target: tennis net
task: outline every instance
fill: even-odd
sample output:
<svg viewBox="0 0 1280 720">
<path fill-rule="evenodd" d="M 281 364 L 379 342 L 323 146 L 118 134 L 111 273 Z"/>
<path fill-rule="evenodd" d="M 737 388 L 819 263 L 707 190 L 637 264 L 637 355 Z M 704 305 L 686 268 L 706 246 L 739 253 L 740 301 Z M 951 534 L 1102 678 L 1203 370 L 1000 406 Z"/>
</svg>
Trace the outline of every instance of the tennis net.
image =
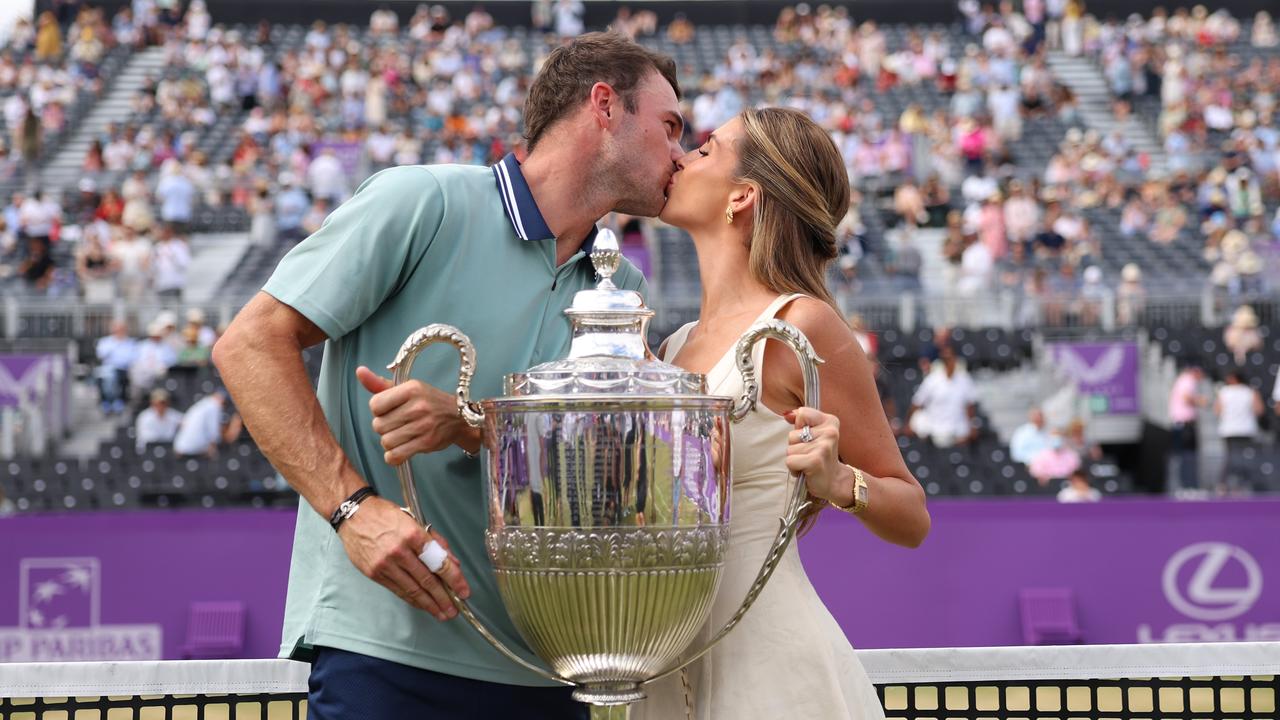
<svg viewBox="0 0 1280 720">
<path fill-rule="evenodd" d="M 1211 719 L 1276 720 L 1280 680 L 1280 643 L 1214 643 L 1216 644 L 866 650 L 859 653 L 891 720 L 987 720 L 1048 720 Z M 283 660 L 158 661 L 154 662 L 43 663 L 0 665 L 0 720 L 299 720 L 306 715 L 307 665 Z"/>
</svg>

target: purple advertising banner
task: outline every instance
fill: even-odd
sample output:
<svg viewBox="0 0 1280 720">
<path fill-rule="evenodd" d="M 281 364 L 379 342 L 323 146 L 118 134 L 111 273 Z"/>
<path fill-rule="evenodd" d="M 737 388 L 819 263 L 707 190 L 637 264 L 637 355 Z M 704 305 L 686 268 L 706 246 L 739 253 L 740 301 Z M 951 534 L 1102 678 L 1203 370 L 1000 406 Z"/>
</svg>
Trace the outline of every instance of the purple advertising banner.
<svg viewBox="0 0 1280 720">
<path fill-rule="evenodd" d="M 922 548 L 910 550 L 883 543 L 847 515 L 827 512 L 799 546 L 814 586 L 855 645 L 864 648 L 1023 645 L 1018 594 L 1030 588 L 1070 588 L 1084 643 L 1280 640 L 1280 500 L 1175 503 L 1161 500 L 1114 500 L 1088 506 L 1022 501 L 937 501 L 930 504 L 933 530 Z M 284 510 L 61 513 L 0 518 L 0 662 L 182 658 L 191 602 L 239 601 L 247 608 L 244 657 L 271 657 L 277 653 L 295 512 Z"/>
<path fill-rule="evenodd" d="M 364 145 L 358 142 L 335 140 L 320 140 L 313 143 L 311 147 L 316 158 L 325 150 L 332 150 L 342 166 L 344 172 L 349 179 L 354 177 L 359 170 Z"/>
<path fill-rule="evenodd" d="M 1131 415 L 1139 413 L 1139 368 L 1137 343 L 1130 341 L 1089 343 L 1050 343 L 1048 349 L 1054 364 L 1074 382 L 1081 393 L 1088 397 L 1092 413 L 1102 415 Z"/>
</svg>

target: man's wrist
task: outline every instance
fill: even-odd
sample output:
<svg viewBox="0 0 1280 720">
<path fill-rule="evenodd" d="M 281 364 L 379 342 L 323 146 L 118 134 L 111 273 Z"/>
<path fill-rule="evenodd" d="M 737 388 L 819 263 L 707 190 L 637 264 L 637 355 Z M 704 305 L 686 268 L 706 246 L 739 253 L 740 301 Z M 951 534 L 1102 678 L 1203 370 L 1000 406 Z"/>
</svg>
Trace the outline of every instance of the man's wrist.
<svg viewBox="0 0 1280 720">
<path fill-rule="evenodd" d="M 454 444 L 461 448 L 469 457 L 476 457 L 482 447 L 482 434 L 480 428 L 474 428 L 464 423 L 464 431 L 462 435 Z"/>
</svg>

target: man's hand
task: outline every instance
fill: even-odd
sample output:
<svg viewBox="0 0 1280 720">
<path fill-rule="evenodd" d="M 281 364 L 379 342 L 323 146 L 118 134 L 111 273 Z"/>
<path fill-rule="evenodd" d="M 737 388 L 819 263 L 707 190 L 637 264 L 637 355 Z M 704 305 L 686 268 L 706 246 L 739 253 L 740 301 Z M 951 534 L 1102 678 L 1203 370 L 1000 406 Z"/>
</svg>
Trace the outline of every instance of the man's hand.
<svg viewBox="0 0 1280 720">
<path fill-rule="evenodd" d="M 370 400 L 370 408 L 373 415 L 372 429 L 381 436 L 385 462 L 393 466 L 401 464 L 417 453 L 435 452 L 455 444 L 472 453 L 479 448 L 479 431 L 469 427 L 460 416 L 455 396 L 417 380 L 408 381 L 397 386 L 387 379 L 379 376 L 366 367 L 360 366 L 356 372 L 357 378 L 373 396 Z"/>
<path fill-rule="evenodd" d="M 445 583 L 463 600 L 470 596 L 469 586 L 462 574 L 459 563 L 451 552 L 440 574 L 432 573 L 418 556 L 432 538 L 448 550 L 446 539 L 433 531 L 430 535 L 411 517 L 390 501 L 377 497 L 369 497 L 360 506 L 359 511 L 341 525 L 339 536 L 351 561 L 367 577 L 382 585 L 413 606 L 426 611 L 442 621 L 456 617 L 457 611 L 445 589 Z"/>
</svg>

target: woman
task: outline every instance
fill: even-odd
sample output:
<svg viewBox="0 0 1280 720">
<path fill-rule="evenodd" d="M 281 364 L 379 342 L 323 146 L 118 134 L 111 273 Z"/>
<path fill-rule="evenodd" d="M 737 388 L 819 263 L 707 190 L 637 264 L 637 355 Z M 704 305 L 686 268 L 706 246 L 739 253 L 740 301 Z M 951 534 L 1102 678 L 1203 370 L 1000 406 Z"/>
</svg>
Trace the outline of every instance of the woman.
<svg viewBox="0 0 1280 720">
<path fill-rule="evenodd" d="M 837 252 L 834 231 L 849 202 L 848 178 L 840 153 L 824 130 L 799 112 L 774 108 L 746 111 L 714 132 L 709 141 L 680 160 L 661 219 L 690 232 L 698 255 L 703 291 L 700 319 L 678 330 L 659 350 L 664 360 L 706 375 L 711 394 L 738 395 L 742 382 L 731 358 L 737 339 L 756 321 L 777 317 L 798 327 L 826 362 L 821 369 L 821 411 L 804 407 L 801 368 L 789 349 L 777 342 L 758 345 L 754 356 L 762 372 L 762 404 L 733 429 L 734 513 L 725 574 L 704 637 L 720 627 L 741 602 L 770 545 L 788 490 L 788 472 L 803 472 L 814 505 L 805 518 L 806 528 L 827 504 L 862 508 L 857 516 L 872 532 L 895 544 L 918 547 L 930 528 L 922 489 L 906 468 L 879 402 L 871 364 L 835 307 L 823 279 Z M 847 639 L 810 584 L 793 542 L 766 588 L 738 627 L 702 661 L 647 688 L 649 698 L 636 706 L 634 718 L 881 718 L 884 712 Z M 865 509 L 854 496 L 859 475 L 869 490 Z"/>
</svg>

